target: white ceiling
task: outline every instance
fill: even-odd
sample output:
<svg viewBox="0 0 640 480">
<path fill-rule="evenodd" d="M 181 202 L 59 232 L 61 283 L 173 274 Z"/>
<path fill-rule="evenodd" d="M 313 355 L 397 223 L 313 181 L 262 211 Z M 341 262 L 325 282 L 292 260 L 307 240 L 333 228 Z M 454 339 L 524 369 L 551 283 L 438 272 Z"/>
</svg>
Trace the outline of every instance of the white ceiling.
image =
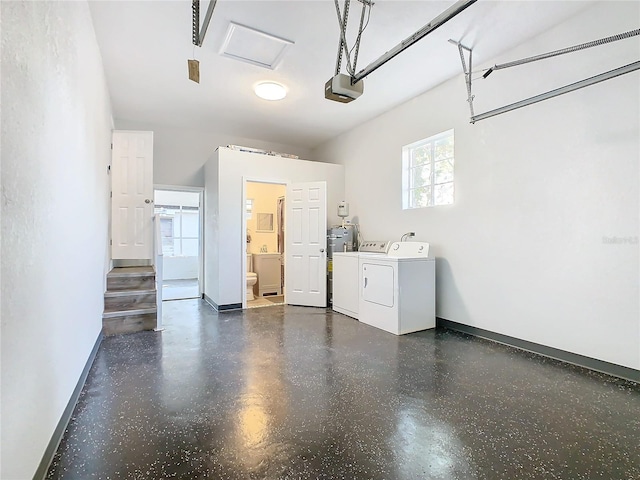
<svg viewBox="0 0 640 480">
<path fill-rule="evenodd" d="M 236 136 L 312 148 L 461 73 L 460 58 L 456 47 L 447 42 L 450 37 L 474 48 L 474 64 L 486 61 L 563 21 L 589 5 L 590 1 L 500 1 L 480 0 L 449 22 L 387 63 L 365 79 L 365 92 L 360 98 L 346 105 L 324 99 L 324 84 L 334 74 L 339 31 L 333 0 L 258 1 L 218 0 L 202 49 L 191 44 L 191 1 L 89 1 L 98 41 L 102 54 L 116 122 L 122 120 L 221 132 Z M 361 69 L 426 24 L 455 2 L 451 1 L 432 1 L 376 0 L 361 44 L 357 70 Z M 225 57 L 219 53 L 230 22 L 239 23 L 294 42 L 276 69 L 271 70 Z M 262 80 L 275 80 L 288 86 L 288 95 L 284 101 L 270 102 L 255 97 L 251 86 Z M 200 61 L 200 85 L 188 80 L 187 59 L 194 57 Z M 353 0 L 350 13 L 349 42 L 355 36 L 361 4 Z M 202 1 L 201 20 L 208 2 Z"/>
</svg>

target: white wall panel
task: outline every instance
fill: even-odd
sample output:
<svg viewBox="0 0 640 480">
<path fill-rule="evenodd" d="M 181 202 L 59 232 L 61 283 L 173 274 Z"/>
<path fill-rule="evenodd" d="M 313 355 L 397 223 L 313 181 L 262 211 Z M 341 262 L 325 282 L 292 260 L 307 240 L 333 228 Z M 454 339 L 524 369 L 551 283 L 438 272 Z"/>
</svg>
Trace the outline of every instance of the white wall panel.
<svg viewBox="0 0 640 480">
<path fill-rule="evenodd" d="M 32 479 L 101 331 L 105 278 L 109 263 L 108 234 L 110 179 L 106 171 L 111 158 L 111 113 L 102 64 L 88 7 L 85 2 L 0 2 L 2 49 L 2 207 L 1 285 L 2 309 L 1 366 L 1 444 L 0 479 Z"/>
</svg>

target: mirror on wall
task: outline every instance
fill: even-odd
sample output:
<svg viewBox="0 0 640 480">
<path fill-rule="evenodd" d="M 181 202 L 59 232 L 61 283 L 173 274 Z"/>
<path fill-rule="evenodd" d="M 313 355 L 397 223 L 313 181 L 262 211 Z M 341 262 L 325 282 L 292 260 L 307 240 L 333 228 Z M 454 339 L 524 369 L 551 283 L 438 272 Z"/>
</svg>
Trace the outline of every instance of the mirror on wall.
<svg viewBox="0 0 640 480">
<path fill-rule="evenodd" d="M 274 230 L 273 217 L 273 213 L 256 213 L 257 226 L 256 230 L 259 232 L 273 232 Z"/>
</svg>

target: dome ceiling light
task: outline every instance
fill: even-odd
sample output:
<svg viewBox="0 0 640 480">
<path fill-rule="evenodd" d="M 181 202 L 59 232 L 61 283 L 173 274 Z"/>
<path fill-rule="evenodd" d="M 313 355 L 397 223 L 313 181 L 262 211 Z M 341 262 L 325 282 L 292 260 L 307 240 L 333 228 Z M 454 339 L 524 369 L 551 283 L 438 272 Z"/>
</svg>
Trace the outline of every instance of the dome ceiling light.
<svg viewBox="0 0 640 480">
<path fill-rule="evenodd" d="M 269 81 L 264 81 L 266 82 L 261 82 L 255 85 L 254 90 L 257 96 L 263 99 L 271 101 L 281 100 L 286 97 L 287 92 L 285 87 L 281 84 L 275 82 Z"/>
</svg>

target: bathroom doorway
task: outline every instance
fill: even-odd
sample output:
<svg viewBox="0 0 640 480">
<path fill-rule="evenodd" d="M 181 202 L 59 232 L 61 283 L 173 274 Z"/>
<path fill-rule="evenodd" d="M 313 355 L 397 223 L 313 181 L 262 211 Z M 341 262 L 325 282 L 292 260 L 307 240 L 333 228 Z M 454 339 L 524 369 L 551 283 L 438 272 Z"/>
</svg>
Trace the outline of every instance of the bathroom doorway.
<svg viewBox="0 0 640 480">
<path fill-rule="evenodd" d="M 246 233 L 245 292 L 244 307 L 249 308 L 264 307 L 284 304 L 284 263 L 285 235 L 284 226 L 286 183 L 245 179 L 245 220 L 244 224 Z"/>
<path fill-rule="evenodd" d="M 160 222 L 162 245 L 162 297 L 163 301 L 196 298 L 201 297 L 202 287 L 201 283 L 202 273 L 202 198 L 203 189 L 197 188 L 162 186 L 155 186 L 154 191 L 154 211 Z"/>
</svg>

